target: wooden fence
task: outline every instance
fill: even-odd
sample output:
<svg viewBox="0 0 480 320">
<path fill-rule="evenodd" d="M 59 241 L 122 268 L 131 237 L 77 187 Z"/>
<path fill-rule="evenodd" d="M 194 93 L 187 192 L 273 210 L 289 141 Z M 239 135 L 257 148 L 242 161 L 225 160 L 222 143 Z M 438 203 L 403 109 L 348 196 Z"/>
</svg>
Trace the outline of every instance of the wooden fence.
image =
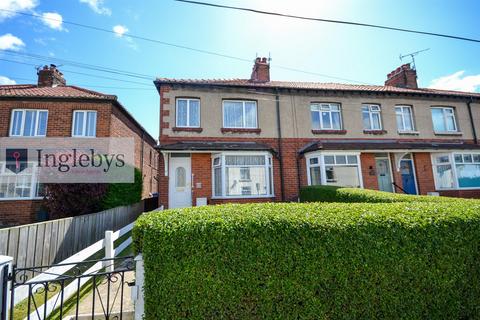
<svg viewBox="0 0 480 320">
<path fill-rule="evenodd" d="M 14 258 L 14 263 L 20 268 L 48 265 L 61 261 L 100 240 L 104 238 L 105 230 L 118 230 L 132 222 L 143 212 L 144 206 L 143 201 L 133 205 L 114 208 L 96 213 L 26 225 L 3 229 L 0 229 L 0 255 L 6 255 Z"/>
</svg>

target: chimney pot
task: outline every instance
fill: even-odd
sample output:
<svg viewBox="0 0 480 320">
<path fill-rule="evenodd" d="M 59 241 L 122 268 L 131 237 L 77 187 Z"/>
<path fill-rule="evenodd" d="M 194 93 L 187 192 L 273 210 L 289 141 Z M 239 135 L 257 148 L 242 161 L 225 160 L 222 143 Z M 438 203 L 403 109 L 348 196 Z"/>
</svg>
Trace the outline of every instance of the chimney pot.
<svg viewBox="0 0 480 320">
<path fill-rule="evenodd" d="M 416 70 L 412 69 L 409 63 L 408 64 L 404 64 L 397 68 L 393 71 L 387 74 L 387 79 L 385 82 L 385 86 L 392 86 L 406 88 L 414 88 L 414 89 L 418 88 L 417 79 L 417 75 Z"/>
<path fill-rule="evenodd" d="M 46 65 L 40 70 L 37 73 L 38 77 L 38 81 L 37 83 L 38 87 L 53 87 L 66 85 L 66 82 L 64 78 L 62 73 L 58 70 L 54 64 L 50 64 L 50 67 Z"/>
<path fill-rule="evenodd" d="M 270 75 L 269 71 L 270 67 L 266 57 L 261 58 L 257 57 L 255 61 L 255 63 L 253 67 L 251 76 L 250 81 L 255 82 L 269 82 L 270 80 Z"/>
</svg>

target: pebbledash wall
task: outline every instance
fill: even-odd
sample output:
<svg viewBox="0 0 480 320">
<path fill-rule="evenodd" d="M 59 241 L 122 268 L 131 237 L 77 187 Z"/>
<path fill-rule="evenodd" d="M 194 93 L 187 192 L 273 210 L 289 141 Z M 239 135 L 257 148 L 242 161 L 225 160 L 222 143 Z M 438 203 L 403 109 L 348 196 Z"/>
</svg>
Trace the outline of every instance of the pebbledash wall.
<svg viewBox="0 0 480 320">
<path fill-rule="evenodd" d="M 273 156 L 275 198 L 260 198 L 217 200 L 212 198 L 212 174 L 211 153 L 192 153 L 192 173 L 196 182 L 201 182 L 202 188 L 196 188 L 192 182 L 192 202 L 194 206 L 196 197 L 207 197 L 209 205 L 224 202 L 291 201 L 298 201 L 299 187 L 308 185 L 305 157 L 299 154 L 300 149 L 311 142 L 326 140 L 377 141 L 432 142 L 474 143 L 474 130 L 471 125 L 466 98 L 416 94 L 391 94 L 380 92 L 355 92 L 319 90 L 299 90 L 291 89 L 278 91 L 280 103 L 280 120 L 282 131 L 280 142 L 277 135 L 275 91 L 258 88 L 256 90 L 217 85 L 180 83 L 157 84 L 160 97 L 160 146 L 182 141 L 243 142 L 249 141 L 267 144 L 277 152 L 281 149 L 283 169 L 280 173 L 279 157 Z M 222 131 L 222 102 L 225 99 L 257 100 L 258 128 L 257 132 L 243 133 L 227 133 Z M 442 195 L 468 197 L 480 197 L 480 190 L 436 190 L 430 152 L 416 152 L 412 153 L 417 185 L 419 194 L 437 191 Z M 342 133 L 322 132 L 313 131 L 311 127 L 310 106 L 311 102 L 333 102 L 341 104 L 343 128 Z M 178 130 L 175 126 L 176 99 L 183 97 L 196 98 L 200 100 L 200 129 L 190 130 Z M 430 110 L 431 106 L 449 106 L 455 108 L 457 124 L 460 131 L 451 135 L 434 133 Z M 382 109 L 383 132 L 375 134 L 363 130 L 361 107 L 365 103 L 379 104 Z M 378 189 L 378 181 L 375 172 L 375 153 L 362 150 L 360 157 L 363 187 L 370 189 Z M 413 107 L 415 127 L 418 132 L 414 134 L 402 134 L 397 131 L 394 107 L 398 105 L 408 105 Z M 159 168 L 160 204 L 168 206 L 168 177 L 164 173 L 164 160 L 161 154 Z M 474 122 L 478 132 L 480 125 L 480 104 L 477 99 L 471 103 Z M 394 183 L 401 185 L 401 175 L 395 168 L 393 157 L 390 158 Z M 284 195 L 281 195 L 280 174 L 284 181 Z"/>
<path fill-rule="evenodd" d="M 9 137 L 12 109 L 37 109 L 48 110 L 47 137 L 71 137 L 72 133 L 73 110 L 92 110 L 97 112 L 96 137 L 133 137 L 135 142 L 135 166 L 143 171 L 143 198 L 147 198 L 153 193 L 158 193 L 158 152 L 155 148 L 156 141 L 128 115 L 121 105 L 117 101 L 84 99 L 58 98 L 4 98 L 0 97 L 0 137 Z M 42 199 L 0 200 L 0 225 L 15 225 L 36 222 L 36 214 L 40 208 Z"/>
</svg>

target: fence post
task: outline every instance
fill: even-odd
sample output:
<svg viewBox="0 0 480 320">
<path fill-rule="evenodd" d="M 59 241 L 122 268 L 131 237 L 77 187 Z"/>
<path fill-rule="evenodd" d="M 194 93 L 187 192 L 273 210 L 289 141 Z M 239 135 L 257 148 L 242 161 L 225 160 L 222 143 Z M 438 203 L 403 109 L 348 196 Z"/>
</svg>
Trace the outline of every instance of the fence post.
<svg viewBox="0 0 480 320">
<path fill-rule="evenodd" d="M 0 320 L 8 320 L 8 315 L 10 295 L 11 281 L 9 281 L 9 275 L 12 271 L 13 262 L 13 258 L 9 256 L 4 256 L 0 255 Z"/>
<path fill-rule="evenodd" d="M 105 231 L 105 259 L 113 259 L 115 254 L 114 250 L 113 231 L 107 230 L 109 231 Z M 112 260 L 106 260 L 104 263 L 104 267 L 106 268 L 106 272 L 113 272 L 114 270 L 114 261 Z"/>
<path fill-rule="evenodd" d="M 133 286 L 131 291 L 132 297 L 133 302 L 134 300 L 134 320 L 142 320 L 144 315 L 144 264 L 142 254 L 138 254 L 134 259 L 136 264 L 135 273 L 135 286 Z"/>
</svg>

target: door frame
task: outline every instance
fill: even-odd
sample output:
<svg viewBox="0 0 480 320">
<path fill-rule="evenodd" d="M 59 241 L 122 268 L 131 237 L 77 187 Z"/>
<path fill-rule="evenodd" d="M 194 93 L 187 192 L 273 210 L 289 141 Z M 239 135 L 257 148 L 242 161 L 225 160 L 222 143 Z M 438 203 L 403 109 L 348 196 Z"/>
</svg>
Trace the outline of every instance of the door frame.
<svg viewBox="0 0 480 320">
<path fill-rule="evenodd" d="M 171 174 L 171 170 L 175 161 L 175 159 L 188 159 L 188 163 L 190 174 L 190 207 L 194 206 L 193 205 L 193 186 L 192 188 L 193 179 L 192 168 L 191 153 L 189 157 L 171 157 L 171 155 L 169 155 L 168 173 L 168 208 L 172 208 L 172 204 L 173 190 L 172 186 L 173 180 L 175 177 Z"/>
<path fill-rule="evenodd" d="M 389 169 L 390 171 L 390 182 L 392 186 L 392 193 L 396 193 L 396 188 L 393 183 L 395 182 L 394 179 L 394 173 L 392 165 L 391 156 L 389 152 L 388 152 L 386 157 L 382 156 L 378 156 L 380 157 L 375 156 L 375 162 L 377 159 L 386 160 L 387 160 Z M 378 176 L 377 179 L 378 181 Z"/>
<path fill-rule="evenodd" d="M 410 159 L 404 159 L 403 156 L 401 160 L 400 158 L 400 162 L 403 161 L 410 161 L 412 165 L 412 169 L 414 181 L 414 183 L 416 191 L 415 195 L 419 195 L 420 194 L 419 191 L 416 174 L 416 169 L 414 161 L 414 157 L 413 153 L 406 153 L 410 155 Z M 403 187 L 403 180 L 402 182 L 402 189 Z M 401 173 L 400 171 L 400 175 L 401 177 Z"/>
</svg>

